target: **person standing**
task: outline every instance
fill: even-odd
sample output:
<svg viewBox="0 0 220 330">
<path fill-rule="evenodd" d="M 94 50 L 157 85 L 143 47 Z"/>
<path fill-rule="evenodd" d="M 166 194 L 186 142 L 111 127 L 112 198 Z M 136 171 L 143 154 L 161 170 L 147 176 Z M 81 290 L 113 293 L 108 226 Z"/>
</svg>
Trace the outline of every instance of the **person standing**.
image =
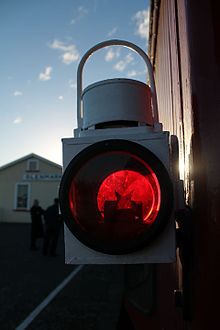
<svg viewBox="0 0 220 330">
<path fill-rule="evenodd" d="M 48 207 L 45 212 L 44 216 L 45 222 L 45 231 L 43 249 L 43 255 L 47 255 L 48 253 L 52 256 L 56 256 L 56 251 L 59 234 L 59 233 L 61 226 L 61 217 L 59 213 L 59 205 L 58 198 L 54 198 L 54 204 Z"/>
<path fill-rule="evenodd" d="M 39 202 L 36 198 L 33 203 L 33 205 L 30 210 L 31 218 L 31 250 L 37 250 L 36 242 L 38 238 L 43 238 L 44 234 L 43 227 L 42 217 L 44 213 L 44 211 L 39 204 Z"/>
</svg>

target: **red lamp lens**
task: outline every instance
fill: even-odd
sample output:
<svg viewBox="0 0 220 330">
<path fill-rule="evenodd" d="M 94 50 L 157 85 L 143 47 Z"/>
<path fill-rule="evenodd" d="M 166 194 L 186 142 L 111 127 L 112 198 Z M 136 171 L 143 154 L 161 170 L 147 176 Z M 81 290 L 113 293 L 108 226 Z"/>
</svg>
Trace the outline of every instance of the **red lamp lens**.
<svg viewBox="0 0 220 330">
<path fill-rule="evenodd" d="M 147 224 L 152 224 L 156 218 L 160 207 L 160 187 L 156 175 L 151 171 L 148 175 L 144 176 L 138 172 L 130 170 L 121 170 L 113 173 L 106 177 L 99 187 L 97 199 L 98 208 L 104 220 L 107 215 L 106 212 L 107 205 L 114 207 L 118 211 L 122 210 L 133 211 L 135 219 Z M 136 215 L 134 214 L 136 209 Z"/>
</svg>

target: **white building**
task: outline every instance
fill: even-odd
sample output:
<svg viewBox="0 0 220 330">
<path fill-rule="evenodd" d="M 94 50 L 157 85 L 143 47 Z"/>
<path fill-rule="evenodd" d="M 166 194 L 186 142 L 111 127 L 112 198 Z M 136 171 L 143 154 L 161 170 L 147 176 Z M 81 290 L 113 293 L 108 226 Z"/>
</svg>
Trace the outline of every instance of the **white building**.
<svg viewBox="0 0 220 330">
<path fill-rule="evenodd" d="M 45 209 L 53 203 L 54 198 L 58 197 L 58 193 L 59 185 L 62 173 L 62 168 L 61 166 L 35 154 L 30 154 L 26 156 L 8 164 L 0 167 L 0 222 L 23 222 L 25 223 L 30 222 L 30 215 L 29 211 L 33 203 L 33 199 L 38 199 L 42 208 Z"/>
</svg>

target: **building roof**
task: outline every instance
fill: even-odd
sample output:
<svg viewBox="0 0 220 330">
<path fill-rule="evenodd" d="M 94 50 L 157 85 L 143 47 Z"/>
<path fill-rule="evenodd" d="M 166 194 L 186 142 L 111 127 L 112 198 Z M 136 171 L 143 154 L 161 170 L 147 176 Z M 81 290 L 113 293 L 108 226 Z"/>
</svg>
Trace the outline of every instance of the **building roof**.
<svg viewBox="0 0 220 330">
<path fill-rule="evenodd" d="M 60 169 L 63 167 L 58 164 L 51 161 L 36 154 L 32 153 L 30 154 L 29 154 L 23 157 L 9 163 L 0 167 L 0 171 L 4 169 L 15 165 L 19 163 L 29 159 L 34 158 L 47 163 L 52 166 L 54 166 Z"/>
</svg>

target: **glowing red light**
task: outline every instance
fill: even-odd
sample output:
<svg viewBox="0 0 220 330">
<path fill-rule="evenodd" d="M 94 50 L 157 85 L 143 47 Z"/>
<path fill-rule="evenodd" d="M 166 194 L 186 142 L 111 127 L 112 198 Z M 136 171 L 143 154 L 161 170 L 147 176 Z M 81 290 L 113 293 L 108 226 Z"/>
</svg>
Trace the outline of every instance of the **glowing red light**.
<svg viewBox="0 0 220 330">
<path fill-rule="evenodd" d="M 74 216 L 75 210 L 74 195 L 75 197 L 74 188 L 74 184 L 72 184 L 69 191 L 69 203 L 70 209 L 72 213 L 73 217 Z"/>
<path fill-rule="evenodd" d="M 113 173 L 106 177 L 105 179 L 101 184 L 98 191 L 97 200 L 98 208 L 103 218 L 104 216 L 104 212 L 105 202 L 114 202 L 117 206 L 117 210 L 133 209 L 134 204 L 138 205 L 142 205 L 143 222 L 147 224 L 152 224 L 155 220 L 159 211 L 160 207 L 161 197 L 160 190 L 160 186 L 156 176 L 152 171 L 147 175 L 145 176 L 136 171 L 128 170 L 121 170 Z"/>
</svg>

